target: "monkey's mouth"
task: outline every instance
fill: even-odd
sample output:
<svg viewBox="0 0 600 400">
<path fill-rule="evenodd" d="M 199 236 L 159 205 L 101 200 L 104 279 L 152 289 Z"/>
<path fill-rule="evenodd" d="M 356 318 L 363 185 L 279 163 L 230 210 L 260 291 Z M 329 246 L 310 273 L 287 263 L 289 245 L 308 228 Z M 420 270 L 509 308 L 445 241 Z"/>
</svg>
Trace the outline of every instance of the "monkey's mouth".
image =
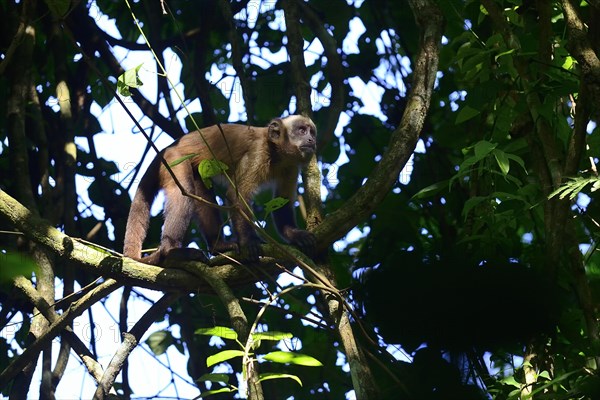
<svg viewBox="0 0 600 400">
<path fill-rule="evenodd" d="M 300 145 L 300 150 L 307 153 L 314 153 L 316 150 L 316 146 L 312 145 L 302 145 L 301 147 Z"/>
</svg>

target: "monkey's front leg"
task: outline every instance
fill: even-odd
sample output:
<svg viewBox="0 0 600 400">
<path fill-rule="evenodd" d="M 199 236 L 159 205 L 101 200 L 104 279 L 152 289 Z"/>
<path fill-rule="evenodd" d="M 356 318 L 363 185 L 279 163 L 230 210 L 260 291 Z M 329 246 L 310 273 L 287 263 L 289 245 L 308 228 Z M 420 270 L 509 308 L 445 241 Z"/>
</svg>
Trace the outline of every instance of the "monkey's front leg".
<svg viewBox="0 0 600 400">
<path fill-rule="evenodd" d="M 316 239 L 313 233 L 297 228 L 294 216 L 294 210 L 291 202 L 274 211 L 273 216 L 277 229 L 283 238 L 287 240 L 291 244 L 297 247 L 305 254 L 311 258 L 315 256 L 316 250 Z"/>
<path fill-rule="evenodd" d="M 261 250 L 260 246 L 262 242 L 256 233 L 254 228 L 249 221 L 247 221 L 241 213 L 245 212 L 236 207 L 231 214 L 233 228 L 237 236 L 239 253 L 244 260 L 251 261 L 258 261 Z"/>
<path fill-rule="evenodd" d="M 243 198 L 241 193 L 235 193 L 230 189 L 228 196 L 231 205 L 233 206 L 230 215 L 232 222 L 232 227 L 237 238 L 239 253 L 244 260 L 249 261 L 258 261 L 261 250 L 260 246 L 262 242 L 258 236 L 251 222 L 253 217 L 246 205 L 250 205 L 250 196 L 246 196 L 246 202 L 242 201 Z"/>
</svg>

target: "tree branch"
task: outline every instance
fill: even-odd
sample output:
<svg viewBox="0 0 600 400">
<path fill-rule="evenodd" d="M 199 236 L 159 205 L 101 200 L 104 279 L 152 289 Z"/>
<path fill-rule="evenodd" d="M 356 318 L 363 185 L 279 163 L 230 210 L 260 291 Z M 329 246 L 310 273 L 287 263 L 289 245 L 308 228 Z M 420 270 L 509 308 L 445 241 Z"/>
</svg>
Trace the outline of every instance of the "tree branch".
<svg viewBox="0 0 600 400">
<path fill-rule="evenodd" d="M 324 125 L 319 127 L 319 146 L 326 145 L 335 138 L 334 132 L 339 120 L 341 112 L 343 111 L 345 104 L 344 72 L 336 39 L 326 30 L 323 22 L 309 5 L 303 1 L 296 0 L 306 18 L 306 20 L 323 46 L 325 54 L 327 58 L 327 66 L 329 82 L 331 86 L 331 91 L 330 104 L 326 111 L 327 115 L 327 119 Z"/>
<path fill-rule="evenodd" d="M 214 293 L 212 289 L 208 283 L 181 269 L 167 268 L 145 264 L 83 243 L 64 234 L 48 224 L 45 220 L 35 216 L 5 192 L 0 189 L 0 215 L 7 219 L 10 224 L 30 239 L 46 247 L 58 256 L 85 269 L 98 276 L 112 277 L 124 284 L 165 291 L 177 291 L 203 293 Z M 236 287 L 246 285 L 257 281 L 256 271 L 269 276 L 273 276 L 282 272 L 276 263 L 282 263 L 287 266 L 291 266 L 293 262 L 266 256 L 261 258 L 251 270 L 241 268 L 236 264 L 231 263 L 223 265 L 212 263 L 214 272 L 231 286 Z M 281 254 L 274 245 L 262 245 L 262 254 Z"/>
<path fill-rule="evenodd" d="M 109 393 L 119 372 L 120 372 L 129 355 L 137 345 L 141 339 L 143 335 L 157 318 L 163 315 L 168 306 L 174 302 L 180 295 L 179 293 L 167 293 L 146 312 L 138 321 L 130 331 L 129 333 L 123 333 L 124 339 L 120 347 L 114 355 L 105 371 L 94 395 L 94 399 L 104 399 Z"/>
<path fill-rule="evenodd" d="M 229 0 L 218 0 L 218 5 L 225 20 L 229 31 L 228 34 L 232 49 L 232 65 L 236 72 L 242 88 L 242 92 L 246 109 L 247 121 L 248 125 L 253 125 L 256 117 L 254 109 L 255 94 L 251 86 L 252 82 L 248 77 L 245 71 L 243 59 L 244 53 L 248 53 L 247 48 L 243 48 L 244 42 L 238 33 L 234 21 L 233 14 Z"/>
<path fill-rule="evenodd" d="M 68 324 L 99 300 L 103 298 L 121 286 L 118 282 L 112 279 L 108 279 L 103 283 L 99 285 L 76 302 L 72 304 L 70 308 L 59 317 L 55 321 L 42 336 L 38 338 L 25 349 L 22 354 L 0 373 L 0 389 L 4 387 L 21 371 L 23 367 L 36 358 L 37 358 L 41 350 L 48 346 L 52 340 L 64 330 Z"/>
<path fill-rule="evenodd" d="M 399 174 L 412 154 L 423 126 L 429 108 L 437 71 L 443 26 L 443 18 L 437 6 L 431 0 L 411 0 L 410 4 L 417 22 L 421 29 L 420 49 L 413 65 L 413 80 L 412 89 L 407 100 L 407 105 L 399 126 L 392 134 L 388 147 L 381 160 L 375 168 L 364 185 L 340 208 L 327 216 L 323 223 L 316 228 L 314 232 L 319 238 L 318 242 L 320 246 L 327 246 L 343 236 L 356 225 L 367 218 L 384 198 L 396 182 Z"/>
<path fill-rule="evenodd" d="M 124 71 L 121 65 L 110 50 L 106 42 L 101 37 L 100 30 L 91 17 L 87 14 L 87 10 L 83 1 L 73 9 L 73 10 L 66 22 L 76 41 L 81 44 L 81 48 L 88 54 L 100 53 L 100 57 L 115 77 L 120 76 Z M 153 104 L 149 101 L 136 89 L 131 89 L 132 94 L 131 98 L 145 115 L 152 120 L 166 133 L 175 139 L 179 138 L 183 135 L 183 131 L 179 124 L 163 116 L 159 111 L 158 104 Z"/>
<path fill-rule="evenodd" d="M 81 359 L 90 374 L 95 381 L 99 382 L 103 374 L 102 366 L 100 365 L 86 346 L 72 330 L 71 326 L 67 326 L 61 333 L 61 337 L 71 346 Z M 21 291 L 52 325 L 58 319 L 58 315 L 51 310 L 53 306 L 47 303 L 37 292 L 30 281 L 22 276 L 15 278 L 15 287 Z"/>
<path fill-rule="evenodd" d="M 197 263 L 186 263 L 182 264 L 187 271 L 201 278 L 209 283 L 226 308 L 230 318 L 233 328 L 236 332 L 241 343 L 248 343 L 251 333 L 248 326 L 248 320 L 240 305 L 239 301 L 230 288 L 212 269 Z M 257 361 L 246 356 L 243 361 L 246 365 L 246 369 L 249 394 L 248 398 L 252 400 L 262 400 L 264 397 L 262 386 L 259 380 L 258 365 Z"/>
<path fill-rule="evenodd" d="M 286 24 L 286 32 L 288 40 L 287 47 L 289 56 L 297 104 L 297 113 L 312 118 L 312 107 L 310 98 L 311 90 L 308 73 L 305 63 L 303 45 L 304 41 L 300 29 L 300 22 L 297 15 L 298 9 L 297 4 L 295 0 L 284 0 L 282 3 L 284 11 Z M 312 230 L 320 224 L 323 218 L 321 208 L 320 190 L 321 186 L 320 171 L 317 164 L 316 156 L 313 156 L 309 163 L 302 171 L 302 176 L 305 192 L 303 196 L 306 207 L 306 224 L 308 230 Z"/>
</svg>

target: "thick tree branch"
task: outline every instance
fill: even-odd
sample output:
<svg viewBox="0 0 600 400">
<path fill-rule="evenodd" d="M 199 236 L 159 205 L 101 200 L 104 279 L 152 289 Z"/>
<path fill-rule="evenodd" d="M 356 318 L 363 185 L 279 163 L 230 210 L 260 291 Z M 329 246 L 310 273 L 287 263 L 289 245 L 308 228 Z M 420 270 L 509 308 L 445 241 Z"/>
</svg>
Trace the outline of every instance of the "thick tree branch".
<svg viewBox="0 0 600 400">
<path fill-rule="evenodd" d="M 13 227 L 22 232 L 30 239 L 46 247 L 58 256 L 99 276 L 113 277 L 123 284 L 138 286 L 165 291 L 177 291 L 207 293 L 213 293 L 212 289 L 208 283 L 181 269 L 166 268 L 144 264 L 125 257 L 121 257 L 95 247 L 87 245 L 64 234 L 48 224 L 45 220 L 35 216 L 13 198 L 0 189 L 0 217 L 4 217 Z M 241 286 L 253 283 L 260 279 L 255 272 L 259 271 L 264 276 L 274 276 L 281 272 L 277 264 L 283 261 L 268 256 L 262 258 L 253 266 L 251 271 L 232 264 L 213 266 L 214 273 L 233 287 Z M 263 254 L 279 254 L 274 245 L 263 245 Z M 214 265 L 223 258 L 216 258 Z M 284 261 L 284 266 L 292 263 Z"/>
<path fill-rule="evenodd" d="M 411 0 L 410 4 L 417 22 L 421 29 L 420 49 L 413 65 L 413 78 L 412 89 L 407 100 L 407 105 L 399 126 L 392 134 L 388 147 L 381 160 L 369 177 L 367 181 L 341 208 L 330 214 L 313 232 L 319 237 L 318 243 L 322 246 L 327 246 L 343 236 L 351 229 L 370 215 L 391 189 L 396 182 L 400 172 L 405 165 L 414 150 L 429 108 L 437 71 L 443 26 L 443 18 L 440 11 L 432 1 L 424 0 Z"/>
<path fill-rule="evenodd" d="M 574 176 L 578 171 L 579 165 L 585 146 L 586 130 L 592 110 L 590 106 L 600 104 L 600 60 L 588 38 L 588 34 L 584 24 L 580 19 L 572 2 L 568 0 L 563 0 L 563 8 L 568 30 L 568 42 L 567 46 L 573 56 L 577 59 L 582 76 L 579 94 L 576 105 L 575 126 L 569 145 L 564 172 L 566 176 Z"/>
<path fill-rule="evenodd" d="M 335 325 L 350 365 L 350 372 L 357 399 L 362 400 L 375 399 L 379 398 L 378 390 L 374 383 L 375 379 L 364 356 L 358 347 L 346 312 L 343 308 L 342 300 L 338 297 L 324 295 L 323 300 L 327 305 L 330 317 Z M 285 12 L 286 28 L 288 40 L 288 51 L 290 55 L 292 74 L 299 113 L 308 116 L 312 115 L 310 96 L 310 87 L 308 79 L 308 73 L 305 65 L 303 51 L 303 40 L 300 30 L 300 22 L 297 16 L 297 9 L 298 5 L 295 0 L 283 0 L 283 7 Z M 307 209 L 307 228 L 312 229 L 317 228 L 322 220 L 320 192 L 320 173 L 314 156 L 310 163 L 303 173 L 303 180 L 305 184 L 305 194 Z M 318 264 L 315 269 L 325 282 L 326 286 L 335 287 L 335 276 L 331 267 L 325 264 Z M 328 244 L 319 249 L 324 252 Z M 322 241 L 317 239 L 317 243 Z"/>
<path fill-rule="evenodd" d="M 593 100 L 600 99 L 600 60 L 590 42 L 585 25 L 578 16 L 576 8 L 571 0 L 563 0 L 562 3 L 564 16 L 567 23 L 568 39 L 568 44 L 567 46 L 569 50 L 577 60 L 583 76 L 583 81 L 592 86 L 588 88 L 593 95 Z"/>
<path fill-rule="evenodd" d="M 304 42 L 300 29 L 300 21 L 298 17 L 298 7 L 295 0 L 284 0 L 282 3 L 284 11 L 286 24 L 286 32 L 288 41 L 287 48 L 289 56 L 295 95 L 296 95 L 297 113 L 312 118 L 312 107 L 310 98 L 311 90 L 308 73 L 305 63 L 303 46 Z M 320 191 L 321 186 L 320 171 L 317 164 L 316 156 L 313 156 L 309 163 L 302 172 L 302 177 L 305 192 L 303 196 L 306 208 L 306 224 L 308 230 L 312 230 L 322 222 L 322 218 Z"/>
</svg>

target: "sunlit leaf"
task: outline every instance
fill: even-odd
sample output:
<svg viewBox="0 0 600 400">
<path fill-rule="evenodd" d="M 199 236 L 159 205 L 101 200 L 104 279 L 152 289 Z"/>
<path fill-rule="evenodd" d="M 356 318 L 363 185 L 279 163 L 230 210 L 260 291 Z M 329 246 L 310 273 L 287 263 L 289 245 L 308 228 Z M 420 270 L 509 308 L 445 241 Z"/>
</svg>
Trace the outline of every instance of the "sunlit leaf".
<svg viewBox="0 0 600 400">
<path fill-rule="evenodd" d="M 137 88 L 142 87 L 143 83 L 139 77 L 139 71 L 143 64 L 141 64 L 133 68 L 126 71 L 118 77 L 117 86 L 118 93 L 123 96 L 127 97 L 131 96 L 130 88 Z"/>
<path fill-rule="evenodd" d="M 195 334 L 209 336 L 215 336 L 220 337 L 227 340 L 237 340 L 238 337 L 236 331 L 228 327 L 218 326 L 214 327 L 206 328 L 200 328 L 195 331 Z"/>
<path fill-rule="evenodd" d="M 569 70 L 573 69 L 576 64 L 576 59 L 571 56 L 566 56 L 568 57 L 564 57 L 564 62 L 563 60 L 562 68 Z"/>
<path fill-rule="evenodd" d="M 216 389 L 203 392 L 202 394 L 196 397 L 197 398 L 205 398 L 212 395 L 222 393 L 229 393 L 237 391 L 237 389 L 233 388 L 226 387 L 224 388 Z"/>
<path fill-rule="evenodd" d="M 579 177 L 575 178 L 571 178 L 566 182 L 550 194 L 547 198 L 552 198 L 558 196 L 561 200 L 567 197 L 572 200 L 589 184 L 593 184 L 592 189 L 600 180 L 600 178 L 594 177 L 582 178 L 584 177 Z"/>
<path fill-rule="evenodd" d="M 263 340 L 278 341 L 286 339 L 290 339 L 294 336 L 290 333 L 274 331 L 267 331 L 269 332 L 265 332 L 253 333 L 252 336 L 253 340 Z"/>
<path fill-rule="evenodd" d="M 301 380 L 297 376 L 289 374 L 269 373 L 263 373 L 259 375 L 259 381 L 263 381 L 275 379 L 292 379 L 296 381 L 300 386 L 303 386 Z"/>
<path fill-rule="evenodd" d="M 203 182 L 208 189 L 212 188 L 212 183 L 211 178 L 212 178 L 221 174 L 228 169 L 228 166 L 224 163 L 218 160 L 212 159 L 206 159 L 202 160 L 198 166 L 198 171 Z"/>
<path fill-rule="evenodd" d="M 543 371 L 538 374 L 538 377 L 541 377 L 546 379 L 549 380 L 551 379 L 549 372 L 546 370 Z"/>
<path fill-rule="evenodd" d="M 280 351 L 276 351 L 267 354 L 263 356 L 263 359 L 274 362 L 286 364 L 292 364 L 306 366 L 311 366 L 315 367 L 324 365 L 320 361 L 310 356 L 297 353 L 288 352 Z"/>
<path fill-rule="evenodd" d="M 511 375 L 507 377 L 503 379 L 502 378 L 502 383 L 519 388 L 521 385 L 520 383 L 516 381 L 513 375 Z"/>
<path fill-rule="evenodd" d="M 213 355 L 208 357 L 206 361 L 207 367 L 210 367 L 214 365 L 228 360 L 236 357 L 240 357 L 244 355 L 244 351 L 238 350 L 225 350 Z"/>
</svg>

